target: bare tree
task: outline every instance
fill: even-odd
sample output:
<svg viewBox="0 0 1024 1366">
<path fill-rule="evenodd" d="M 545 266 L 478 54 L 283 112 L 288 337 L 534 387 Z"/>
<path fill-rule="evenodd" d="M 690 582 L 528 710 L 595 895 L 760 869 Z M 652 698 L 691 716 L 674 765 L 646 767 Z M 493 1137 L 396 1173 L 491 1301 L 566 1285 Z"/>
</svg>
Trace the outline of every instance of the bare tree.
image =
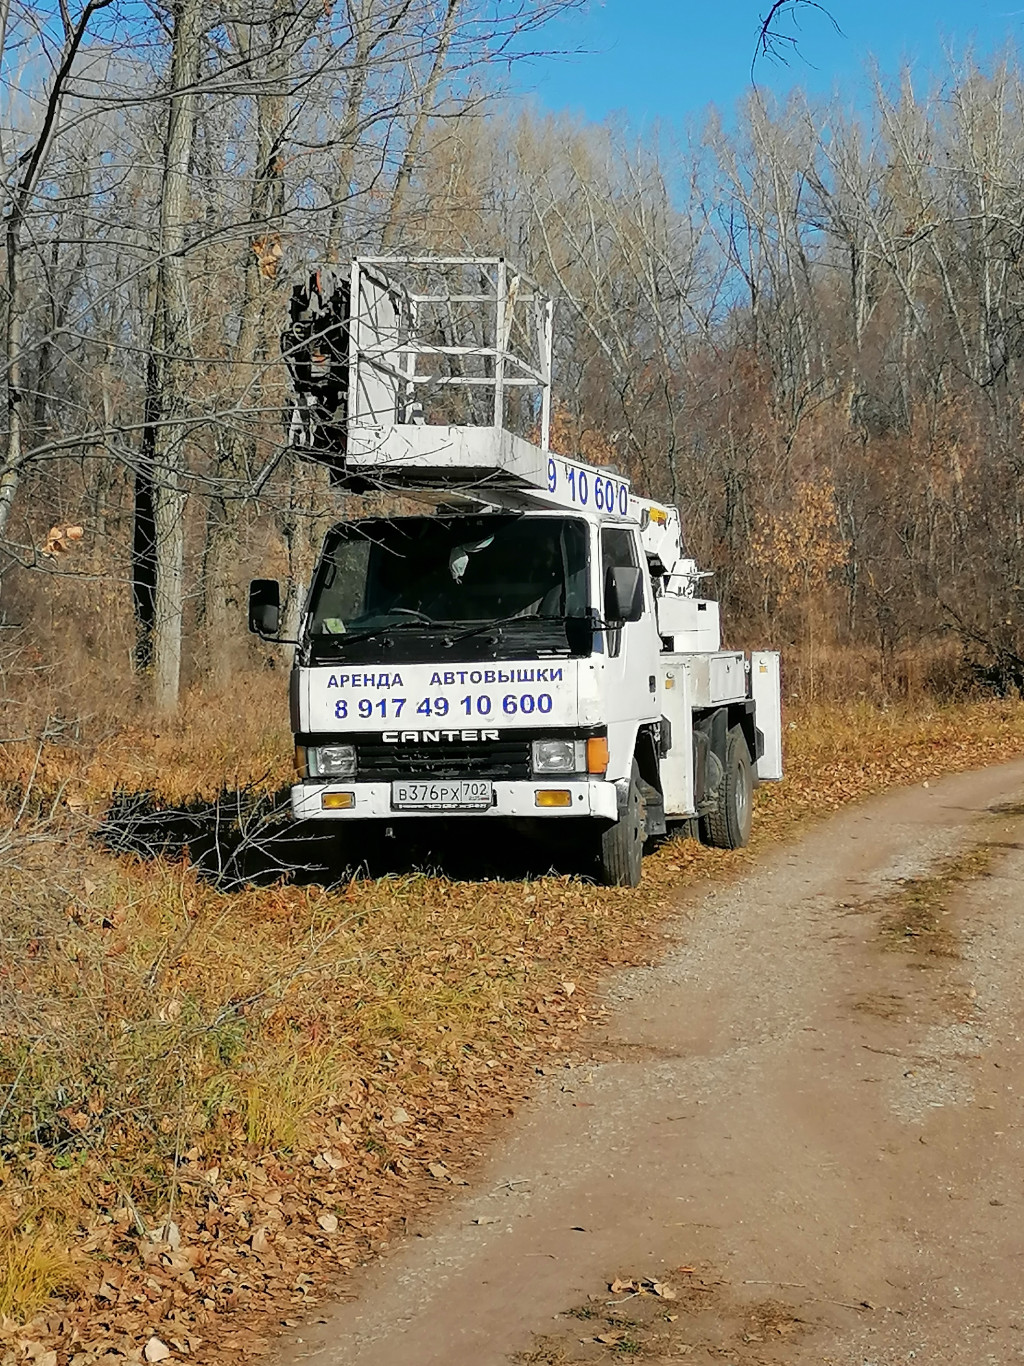
<svg viewBox="0 0 1024 1366">
<path fill-rule="evenodd" d="M 63 47 L 56 70 L 46 92 L 40 126 L 30 147 L 17 158 L 20 173 L 10 191 L 4 226 L 6 275 L 5 325 L 7 397 L 7 439 L 3 465 L 0 469 L 0 536 L 4 535 L 27 457 L 24 444 L 25 295 L 23 273 L 24 234 L 53 142 L 60 131 L 60 121 L 76 60 L 96 14 L 110 4 L 112 0 L 88 0 L 76 17 L 62 7 Z M 9 29 L 9 3 L 0 12 L 0 55 Z"/>
</svg>

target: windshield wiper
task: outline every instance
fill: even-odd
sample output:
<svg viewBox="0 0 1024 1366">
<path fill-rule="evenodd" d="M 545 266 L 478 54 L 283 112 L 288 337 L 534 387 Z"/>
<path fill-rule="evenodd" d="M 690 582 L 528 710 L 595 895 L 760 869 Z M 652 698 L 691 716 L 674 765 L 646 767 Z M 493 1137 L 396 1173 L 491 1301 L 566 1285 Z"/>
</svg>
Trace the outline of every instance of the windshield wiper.
<svg viewBox="0 0 1024 1366">
<path fill-rule="evenodd" d="M 437 627 L 449 627 L 453 624 L 449 621 L 432 619 L 394 622 L 377 627 L 337 633 L 329 632 L 318 633 L 312 636 L 313 640 L 319 643 L 330 641 L 334 643 L 351 642 L 363 642 L 393 631 L 415 629 L 431 629 Z"/>
<path fill-rule="evenodd" d="M 528 614 L 513 614 L 509 616 L 479 623 L 449 638 L 452 645 L 464 639 L 491 629 L 497 629 L 516 622 L 549 622 L 563 625 L 570 621 L 588 622 L 589 618 L 567 614 L 557 614 L 553 615 L 534 613 Z"/>
</svg>

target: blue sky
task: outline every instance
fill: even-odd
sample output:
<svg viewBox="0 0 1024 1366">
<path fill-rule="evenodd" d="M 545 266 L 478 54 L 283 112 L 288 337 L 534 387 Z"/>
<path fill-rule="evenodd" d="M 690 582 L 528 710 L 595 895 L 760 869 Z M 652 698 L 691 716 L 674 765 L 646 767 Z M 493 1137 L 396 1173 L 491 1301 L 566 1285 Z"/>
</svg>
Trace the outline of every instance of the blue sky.
<svg viewBox="0 0 1024 1366">
<path fill-rule="evenodd" d="M 764 0 L 592 0 L 584 9 L 533 38 L 574 55 L 519 63 L 512 70 L 512 87 L 550 109 L 568 109 L 596 120 L 621 111 L 639 128 L 655 120 L 680 123 L 712 103 L 727 111 L 749 86 L 751 61 L 760 19 L 770 6 Z M 780 92 L 798 84 L 813 92 L 827 94 L 837 85 L 852 91 L 872 53 L 885 71 L 893 71 L 907 58 L 922 78 L 945 67 L 945 48 L 961 55 L 971 45 L 981 59 L 1004 46 L 1008 39 L 1024 44 L 1024 0 L 824 0 L 842 31 L 837 33 L 825 15 L 803 6 L 798 30 L 789 25 L 800 43 L 788 66 L 761 59 L 754 65 L 757 81 Z"/>
</svg>

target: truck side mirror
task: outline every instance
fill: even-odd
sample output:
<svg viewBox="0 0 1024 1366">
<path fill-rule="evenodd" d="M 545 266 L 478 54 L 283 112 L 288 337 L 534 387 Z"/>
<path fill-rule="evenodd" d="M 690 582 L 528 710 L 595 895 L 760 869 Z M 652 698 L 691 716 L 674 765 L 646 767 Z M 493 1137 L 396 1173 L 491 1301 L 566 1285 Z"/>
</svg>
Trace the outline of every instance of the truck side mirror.
<svg viewBox="0 0 1024 1366">
<path fill-rule="evenodd" d="M 605 577 L 605 619 L 610 622 L 632 622 L 641 619 L 644 604 L 642 575 L 640 569 L 635 567 L 608 567 Z"/>
<path fill-rule="evenodd" d="M 250 582 L 248 612 L 248 630 L 264 638 L 277 636 L 280 628 L 280 588 L 277 580 L 263 579 L 255 579 Z"/>
</svg>

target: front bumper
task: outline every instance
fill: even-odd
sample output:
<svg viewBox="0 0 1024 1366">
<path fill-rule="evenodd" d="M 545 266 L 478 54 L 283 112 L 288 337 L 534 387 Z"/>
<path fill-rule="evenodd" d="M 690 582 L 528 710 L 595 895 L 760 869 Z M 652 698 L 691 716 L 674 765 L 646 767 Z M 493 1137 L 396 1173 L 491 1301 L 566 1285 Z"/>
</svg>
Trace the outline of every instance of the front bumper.
<svg viewBox="0 0 1024 1366">
<path fill-rule="evenodd" d="M 553 775 L 546 780 L 512 781 L 494 780 L 494 801 L 491 807 L 483 810 L 451 811 L 396 810 L 391 806 L 391 782 L 367 782 L 336 780 L 308 780 L 293 786 L 291 794 L 292 813 L 297 819 L 310 820 L 397 819 L 431 817 L 457 818 L 461 816 L 539 818 L 591 817 L 615 821 L 618 816 L 616 785 L 613 781 Z M 573 795 L 572 805 L 564 807 L 537 807 L 535 793 L 551 789 L 570 790 Z M 355 806 L 342 810 L 323 810 L 323 795 L 334 792 L 354 793 Z"/>
</svg>

